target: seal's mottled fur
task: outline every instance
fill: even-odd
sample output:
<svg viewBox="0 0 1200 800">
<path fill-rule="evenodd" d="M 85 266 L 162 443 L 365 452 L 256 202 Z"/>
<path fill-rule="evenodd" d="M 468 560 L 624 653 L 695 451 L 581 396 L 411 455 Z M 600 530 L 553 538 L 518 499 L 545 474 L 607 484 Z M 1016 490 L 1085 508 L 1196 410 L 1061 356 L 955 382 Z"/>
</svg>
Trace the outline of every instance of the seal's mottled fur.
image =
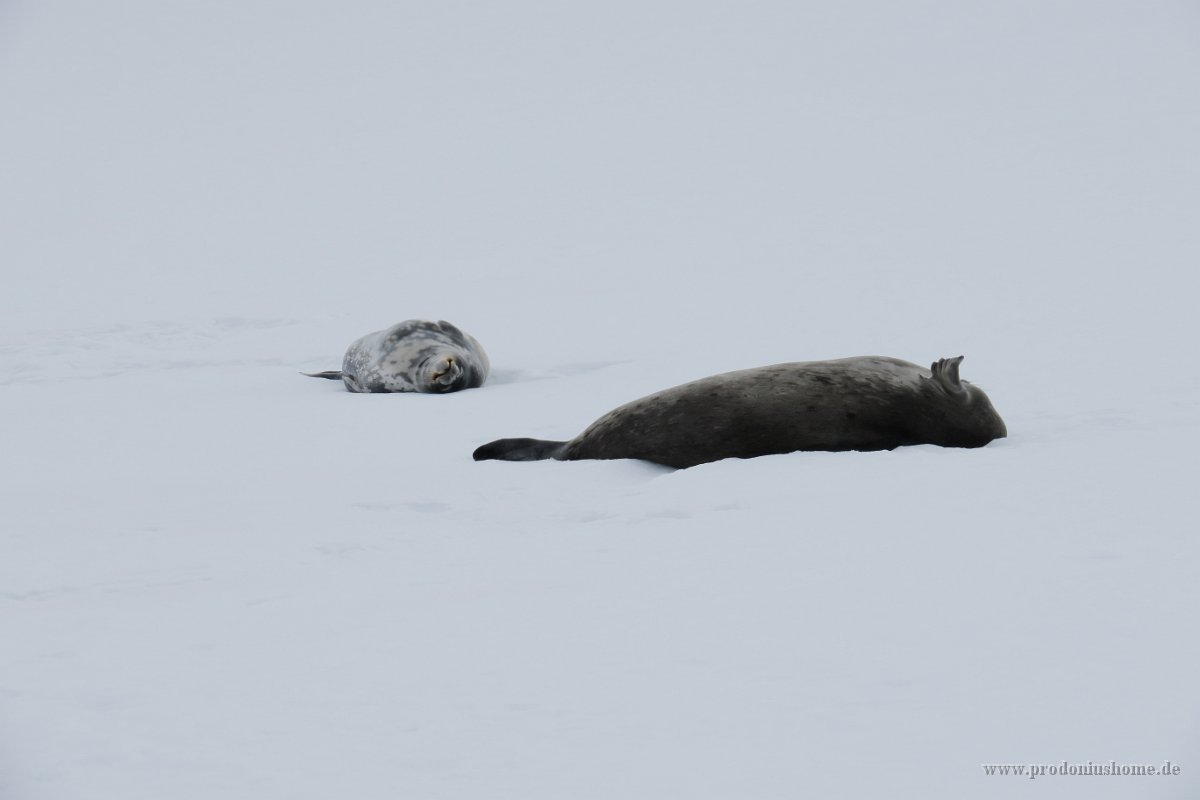
<svg viewBox="0 0 1200 800">
<path fill-rule="evenodd" d="M 929 369 L 894 358 L 871 356 L 825 361 L 789 363 L 732 372 L 705 378 L 641 398 L 605 414 L 578 436 L 566 443 L 527 439 L 501 439 L 476 449 L 474 460 L 566 460 L 636 458 L 680 469 L 730 457 L 745 458 L 796 451 L 889 450 L 903 445 L 930 444 L 952 447 L 979 447 L 1007 435 L 1006 427 L 983 390 L 959 379 L 960 357 L 936 361 Z"/>
<path fill-rule="evenodd" d="M 341 379 L 349 392 L 396 392 L 444 393 L 482 386 L 490 369 L 488 357 L 479 342 L 449 322 L 443 321 L 409 320 L 365 336 L 350 345 L 344 357 L 342 370 L 304 374 L 314 377 Z"/>
</svg>

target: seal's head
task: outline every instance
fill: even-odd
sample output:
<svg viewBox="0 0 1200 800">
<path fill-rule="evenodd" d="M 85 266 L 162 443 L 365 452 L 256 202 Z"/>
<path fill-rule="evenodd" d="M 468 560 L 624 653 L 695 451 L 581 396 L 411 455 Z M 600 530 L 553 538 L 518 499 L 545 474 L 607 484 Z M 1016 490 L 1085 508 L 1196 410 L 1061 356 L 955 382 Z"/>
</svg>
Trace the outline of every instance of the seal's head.
<svg viewBox="0 0 1200 800">
<path fill-rule="evenodd" d="M 961 447 L 977 447 L 1007 436 L 1006 425 L 994 408 L 983 389 L 959 378 L 959 366 L 964 357 L 957 357 L 939 360 L 931 365 L 930 384 L 948 399 L 948 412 L 940 422 L 947 445 Z"/>
<path fill-rule="evenodd" d="M 451 392 L 472 387 L 473 371 L 468 360 L 458 353 L 451 351 L 440 351 L 430 355 L 422 360 L 417 369 L 417 384 L 419 392 L 440 393 Z"/>
</svg>

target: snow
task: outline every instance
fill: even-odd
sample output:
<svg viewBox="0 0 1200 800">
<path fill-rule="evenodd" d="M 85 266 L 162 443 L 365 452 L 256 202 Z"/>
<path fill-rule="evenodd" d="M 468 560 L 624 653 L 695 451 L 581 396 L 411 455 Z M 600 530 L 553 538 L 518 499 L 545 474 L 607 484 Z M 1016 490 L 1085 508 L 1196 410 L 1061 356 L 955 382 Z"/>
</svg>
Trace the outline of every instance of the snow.
<svg viewBox="0 0 1200 800">
<path fill-rule="evenodd" d="M 285 3 L 15 2 L 0 5 L 0 470 L 0 799 L 276 798 L 1192 797 L 1200 786 L 1195 502 L 1198 432 L 1194 264 L 1200 263 L 1200 61 L 1197 11 L 1180 3 L 675 3 Z M 473 447 L 501 436 L 567 439 L 614 405 L 706 374 L 783 361 L 882 353 L 923 363 L 964 353 L 963 377 L 985 387 L 1011 437 L 972 452 L 918 446 L 887 453 L 793 454 L 672 471 L 637 462 L 472 463 Z M 447 396 L 359 396 L 297 373 L 336 367 L 352 339 L 408 317 L 448 318 L 484 342 L 495 371 L 486 387 Z M 1175 777 L 987 777 L 980 765 L 1061 763 L 1181 764 Z"/>
</svg>

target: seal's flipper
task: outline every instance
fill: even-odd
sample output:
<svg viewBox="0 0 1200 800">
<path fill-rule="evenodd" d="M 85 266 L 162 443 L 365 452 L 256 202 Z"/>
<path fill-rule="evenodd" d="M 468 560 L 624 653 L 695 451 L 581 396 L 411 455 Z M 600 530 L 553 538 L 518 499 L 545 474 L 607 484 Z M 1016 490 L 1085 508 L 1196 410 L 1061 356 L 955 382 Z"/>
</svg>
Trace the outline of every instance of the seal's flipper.
<svg viewBox="0 0 1200 800">
<path fill-rule="evenodd" d="M 465 336 L 459 328 L 450 322 L 443 320 L 439 320 L 437 324 L 441 329 L 443 331 L 454 336 L 461 338 L 465 338 Z"/>
<path fill-rule="evenodd" d="M 474 461 L 491 460 L 522 461 L 532 461 L 556 458 L 567 442 L 542 440 L 528 438 L 499 439 L 482 446 L 473 452 Z"/>
<path fill-rule="evenodd" d="M 931 365 L 932 376 L 942 387 L 951 392 L 962 392 L 963 388 L 959 375 L 959 366 L 965 356 L 961 355 L 953 358 L 941 359 Z"/>
<path fill-rule="evenodd" d="M 300 373 L 309 377 L 329 379 L 330 380 L 341 380 L 343 376 L 342 370 L 334 370 L 330 371 L 326 371 L 314 373 Z"/>
</svg>

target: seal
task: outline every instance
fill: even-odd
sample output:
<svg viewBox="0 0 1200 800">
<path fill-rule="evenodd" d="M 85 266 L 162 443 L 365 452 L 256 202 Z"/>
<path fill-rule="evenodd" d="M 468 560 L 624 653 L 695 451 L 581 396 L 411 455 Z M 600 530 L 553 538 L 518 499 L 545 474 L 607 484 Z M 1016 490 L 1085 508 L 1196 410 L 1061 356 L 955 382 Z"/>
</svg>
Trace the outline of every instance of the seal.
<svg viewBox="0 0 1200 800">
<path fill-rule="evenodd" d="M 564 442 L 529 439 L 501 439 L 479 447 L 473 454 L 475 461 L 495 459 L 512 461 L 638 458 L 670 467 L 684 468 L 727 458 L 747 458 L 798 451 L 874 451 L 921 444 L 966 448 L 980 447 L 1007 434 L 1006 426 L 982 389 L 959 379 L 960 357 L 938 360 L 929 369 L 895 358 L 868 356 L 835 360 L 787 363 L 726 373 L 697 380 L 638 399 L 605 414 L 574 439 Z"/>
<path fill-rule="evenodd" d="M 345 353 L 342 369 L 315 373 L 302 373 L 308 376 L 342 381 L 348 391 L 359 393 L 412 392 L 431 393 L 446 393 L 482 386 L 489 372 L 490 364 L 486 353 L 477 340 L 447 321 L 408 320 L 367 335 L 352 343 Z"/>
</svg>

